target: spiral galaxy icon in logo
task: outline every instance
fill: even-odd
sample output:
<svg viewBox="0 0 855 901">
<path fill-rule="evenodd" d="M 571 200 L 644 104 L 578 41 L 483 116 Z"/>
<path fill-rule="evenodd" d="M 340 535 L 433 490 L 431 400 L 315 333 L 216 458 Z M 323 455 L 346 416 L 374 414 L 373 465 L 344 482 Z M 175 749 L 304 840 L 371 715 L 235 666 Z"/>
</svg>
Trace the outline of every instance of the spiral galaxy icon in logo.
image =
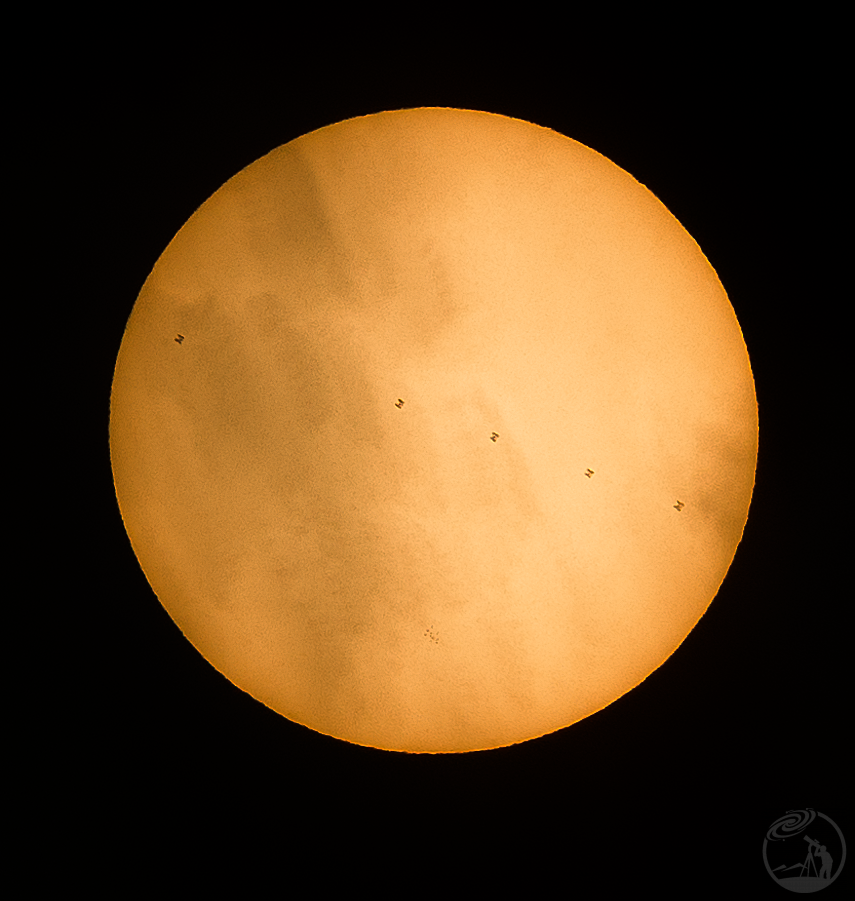
<svg viewBox="0 0 855 901">
<path fill-rule="evenodd" d="M 828 816 L 809 808 L 788 811 L 772 823 L 767 830 L 763 845 L 764 861 L 768 872 L 783 888 L 798 893 L 809 893 L 821 890 L 835 881 L 842 870 L 846 856 L 845 841 L 839 828 Z"/>
</svg>

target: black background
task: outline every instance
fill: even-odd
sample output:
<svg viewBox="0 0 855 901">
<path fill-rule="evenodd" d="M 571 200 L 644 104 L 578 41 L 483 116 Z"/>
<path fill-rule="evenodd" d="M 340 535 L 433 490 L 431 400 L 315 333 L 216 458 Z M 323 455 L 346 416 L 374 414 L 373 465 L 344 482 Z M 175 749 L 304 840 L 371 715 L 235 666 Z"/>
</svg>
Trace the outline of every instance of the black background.
<svg viewBox="0 0 855 901">
<path fill-rule="evenodd" d="M 292 35 L 272 63 L 246 71 L 222 55 L 204 65 L 163 57 L 158 44 L 71 67 L 71 86 L 54 85 L 56 153 L 72 187 L 67 206 L 69 239 L 82 245 L 66 277 L 84 329 L 70 373 L 83 387 L 71 397 L 82 463 L 69 479 L 85 514 L 73 531 L 82 548 L 63 578 L 76 602 L 66 625 L 77 638 L 60 678 L 68 686 L 54 738 L 63 812 L 90 810 L 100 822 L 98 848 L 134 868 L 157 868 L 193 835 L 202 841 L 201 861 L 226 861 L 245 845 L 257 860 L 299 869 L 310 861 L 321 887 L 329 870 L 352 873 L 362 886 L 380 885 L 400 866 L 413 876 L 410 891 L 455 894 L 486 880 L 522 872 L 527 895 L 570 891 L 581 879 L 650 888 L 649 879 L 693 895 L 694 887 L 749 886 L 754 898 L 773 888 L 761 860 L 766 827 L 791 807 L 814 806 L 848 830 L 843 751 L 844 700 L 841 611 L 851 601 L 840 582 L 839 479 L 828 477 L 838 456 L 818 396 L 829 391 L 822 363 L 830 302 L 818 285 L 821 207 L 829 176 L 826 148 L 837 136 L 812 92 L 823 81 L 787 53 L 727 40 L 713 50 L 660 48 L 628 58 L 616 50 L 584 65 L 533 46 L 521 60 L 503 43 L 471 60 L 469 45 L 446 42 L 420 53 L 410 46 L 379 58 L 369 43 L 341 57 L 326 45 L 308 66 L 294 55 L 303 42 Z M 144 281 L 167 244 L 192 213 L 231 176 L 274 148 L 306 132 L 353 116 L 420 105 L 485 109 L 550 127 L 599 151 L 651 189 L 695 238 L 724 284 L 743 330 L 755 377 L 760 417 L 760 447 L 755 492 L 745 533 L 726 581 L 710 609 L 676 653 L 640 686 L 604 710 L 563 731 L 515 747 L 462 755 L 404 755 L 357 747 L 288 722 L 233 686 L 192 648 L 155 598 L 132 552 L 114 496 L 108 445 L 109 389 L 125 323 Z"/>
</svg>

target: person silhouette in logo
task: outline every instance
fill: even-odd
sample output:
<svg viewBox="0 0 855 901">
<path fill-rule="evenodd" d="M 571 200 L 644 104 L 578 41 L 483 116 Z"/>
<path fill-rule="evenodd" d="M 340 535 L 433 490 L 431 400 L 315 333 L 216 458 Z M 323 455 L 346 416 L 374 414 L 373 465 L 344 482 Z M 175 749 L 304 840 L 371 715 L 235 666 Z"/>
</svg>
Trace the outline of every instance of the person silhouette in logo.
<svg viewBox="0 0 855 901">
<path fill-rule="evenodd" d="M 822 845 L 818 847 L 814 846 L 814 855 L 821 857 L 822 865 L 819 875 L 819 879 L 829 879 L 832 865 L 832 858 L 825 845 Z"/>
</svg>

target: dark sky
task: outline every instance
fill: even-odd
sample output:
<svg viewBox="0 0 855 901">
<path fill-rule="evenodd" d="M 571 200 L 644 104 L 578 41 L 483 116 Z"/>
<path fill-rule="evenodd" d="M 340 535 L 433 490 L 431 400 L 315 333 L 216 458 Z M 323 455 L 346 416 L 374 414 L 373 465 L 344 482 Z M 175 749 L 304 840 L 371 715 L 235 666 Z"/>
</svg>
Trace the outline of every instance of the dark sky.
<svg viewBox="0 0 855 901">
<path fill-rule="evenodd" d="M 215 821 L 231 831 L 235 815 L 273 817 L 290 856 L 295 825 L 332 849 L 356 841 L 370 822 L 376 853 L 404 831 L 423 844 L 425 822 L 441 822 L 436 840 L 462 847 L 475 834 L 497 841 L 494 869 L 511 848 L 537 848 L 537 859 L 566 872 L 664 872 L 716 885 L 729 865 L 765 891 L 760 847 L 768 825 L 790 808 L 814 806 L 846 829 L 843 796 L 842 608 L 848 603 L 836 553 L 842 496 L 820 398 L 826 391 L 820 352 L 829 323 L 812 273 L 824 265 L 815 250 L 817 181 L 824 178 L 820 112 L 793 99 L 803 76 L 784 54 L 770 59 L 771 81 L 735 51 L 725 78 L 711 59 L 687 57 L 661 70 L 608 68 L 615 80 L 597 85 L 601 73 L 545 62 L 523 71 L 497 59 L 481 70 L 413 66 L 416 76 L 358 69 L 323 88 L 295 66 L 274 66 L 258 79 L 227 73 L 208 79 L 188 65 L 171 70 L 168 78 L 86 73 L 75 98 L 60 105 L 82 139 L 72 152 L 80 208 L 85 210 L 89 240 L 73 278 L 87 296 L 85 360 L 87 423 L 91 428 L 86 503 L 96 527 L 87 536 L 85 581 L 83 652 L 71 665 L 79 711 L 75 736 L 83 759 L 74 790 L 102 812 L 102 822 L 158 812 L 169 834 Z M 113 494 L 107 435 L 111 373 L 130 309 L 152 266 L 184 221 L 228 178 L 275 147 L 309 131 L 355 115 L 422 105 L 466 107 L 510 115 L 555 129 L 601 152 L 652 190 L 694 237 L 719 275 L 741 324 L 755 374 L 760 416 L 760 452 L 755 493 L 744 537 L 725 583 L 706 615 L 670 660 L 630 694 L 573 727 L 522 746 L 458 756 L 408 756 L 355 747 L 289 723 L 231 685 L 188 644 L 153 595 L 132 553 Z"/>
</svg>

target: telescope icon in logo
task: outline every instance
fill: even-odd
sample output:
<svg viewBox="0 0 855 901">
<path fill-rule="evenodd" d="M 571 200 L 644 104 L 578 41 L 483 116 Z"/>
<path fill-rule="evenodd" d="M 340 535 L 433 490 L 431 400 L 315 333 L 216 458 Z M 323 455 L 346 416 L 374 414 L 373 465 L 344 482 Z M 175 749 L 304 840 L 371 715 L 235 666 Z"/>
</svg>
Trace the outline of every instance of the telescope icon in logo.
<svg viewBox="0 0 855 901">
<path fill-rule="evenodd" d="M 826 816 L 811 809 L 801 810 L 791 810 L 774 822 L 768 829 L 764 843 L 764 858 L 768 872 L 785 889 L 799 893 L 808 893 L 821 890 L 835 880 L 844 865 L 846 851 L 843 837 L 835 823 Z M 800 856 L 804 847 L 796 838 L 800 836 L 807 844 L 804 859 L 788 865 L 780 860 Z M 804 831 L 809 825 L 813 836 Z"/>
<path fill-rule="evenodd" d="M 801 864 L 794 864 L 787 868 L 783 863 L 772 872 L 792 870 L 801 867 L 800 877 L 812 876 L 822 879 L 829 879 L 833 861 L 830 854 L 825 846 L 805 835 L 804 839 L 809 845 L 805 861 Z M 821 857 L 822 867 L 818 872 L 814 857 Z"/>
</svg>

